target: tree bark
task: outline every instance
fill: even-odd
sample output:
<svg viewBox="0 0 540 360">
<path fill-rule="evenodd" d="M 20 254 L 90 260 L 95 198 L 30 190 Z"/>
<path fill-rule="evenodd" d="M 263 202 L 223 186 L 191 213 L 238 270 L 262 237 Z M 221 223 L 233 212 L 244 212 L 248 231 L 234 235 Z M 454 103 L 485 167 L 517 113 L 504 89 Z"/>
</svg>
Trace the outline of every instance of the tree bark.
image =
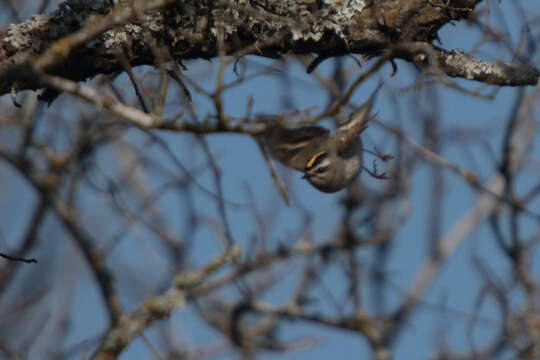
<svg viewBox="0 0 540 360">
<path fill-rule="evenodd" d="M 440 0 L 247 0 L 156 0 L 135 2 L 95 0 L 67 0 L 52 14 L 35 16 L 21 24 L 12 24 L 0 31 L 0 93 L 42 87 L 34 72 L 45 72 L 78 81 L 100 74 L 110 74 L 124 70 L 126 66 L 153 65 L 161 56 L 179 63 L 183 60 L 197 58 L 210 59 L 222 54 L 240 57 L 251 54 L 274 58 L 289 54 L 315 54 L 314 67 L 325 58 L 353 53 L 369 56 L 382 56 L 405 59 L 423 67 L 430 61 L 448 76 L 461 77 L 491 84 L 519 86 L 536 84 L 540 73 L 536 68 L 525 64 L 513 64 L 491 63 L 476 59 L 461 52 L 442 50 L 432 45 L 440 28 L 447 23 L 467 18 L 481 0 L 457 0 L 444 2 Z"/>
</svg>

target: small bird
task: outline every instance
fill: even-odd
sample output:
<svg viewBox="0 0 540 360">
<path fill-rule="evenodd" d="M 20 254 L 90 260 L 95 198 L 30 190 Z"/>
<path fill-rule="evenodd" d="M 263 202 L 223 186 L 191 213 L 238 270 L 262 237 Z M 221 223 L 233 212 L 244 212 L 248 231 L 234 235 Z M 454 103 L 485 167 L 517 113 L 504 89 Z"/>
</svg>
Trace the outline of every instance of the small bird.
<svg viewBox="0 0 540 360">
<path fill-rule="evenodd" d="M 271 127 L 266 134 L 266 144 L 271 154 L 285 165 L 304 172 L 303 178 L 308 180 L 314 187 L 323 192 L 330 193 L 338 191 L 344 188 L 354 181 L 361 171 L 363 166 L 363 151 L 362 142 L 358 135 L 365 130 L 370 119 L 370 111 L 380 85 L 366 102 L 356 111 L 350 115 L 349 120 L 338 126 L 332 135 L 326 128 L 318 126 L 305 126 L 297 128 L 288 128 L 281 126 Z"/>
</svg>

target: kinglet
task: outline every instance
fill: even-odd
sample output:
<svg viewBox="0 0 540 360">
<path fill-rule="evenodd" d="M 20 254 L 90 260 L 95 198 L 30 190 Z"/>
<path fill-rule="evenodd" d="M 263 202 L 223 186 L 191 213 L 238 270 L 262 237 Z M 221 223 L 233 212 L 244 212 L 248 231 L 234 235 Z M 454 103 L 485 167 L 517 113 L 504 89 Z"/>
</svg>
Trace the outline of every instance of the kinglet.
<svg viewBox="0 0 540 360">
<path fill-rule="evenodd" d="M 358 135 L 366 128 L 370 118 L 370 111 L 379 87 L 359 109 L 350 115 L 348 121 L 339 125 L 332 135 L 326 128 L 315 126 L 305 126 L 297 128 L 288 128 L 281 126 L 271 127 L 266 134 L 266 142 L 271 154 L 285 165 L 304 172 L 303 178 L 308 180 L 318 190 L 329 193 L 339 191 L 354 181 L 361 171 L 363 164 L 363 153 L 362 142 Z"/>
</svg>

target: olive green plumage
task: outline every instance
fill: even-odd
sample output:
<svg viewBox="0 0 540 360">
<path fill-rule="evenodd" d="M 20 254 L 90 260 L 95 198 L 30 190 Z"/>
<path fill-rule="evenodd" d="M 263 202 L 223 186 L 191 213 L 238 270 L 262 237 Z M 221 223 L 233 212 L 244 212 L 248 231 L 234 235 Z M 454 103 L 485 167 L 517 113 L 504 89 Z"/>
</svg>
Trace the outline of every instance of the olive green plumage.
<svg viewBox="0 0 540 360">
<path fill-rule="evenodd" d="M 285 165 L 304 172 L 304 177 L 315 187 L 323 192 L 335 192 L 341 190 L 354 181 L 363 168 L 363 155 L 362 142 L 358 135 L 366 128 L 371 116 L 370 111 L 379 87 L 370 98 L 342 124 L 340 124 L 332 135 L 327 129 L 317 126 L 305 126 L 297 128 L 289 128 L 281 126 L 271 127 L 266 134 L 266 143 L 271 154 Z"/>
</svg>

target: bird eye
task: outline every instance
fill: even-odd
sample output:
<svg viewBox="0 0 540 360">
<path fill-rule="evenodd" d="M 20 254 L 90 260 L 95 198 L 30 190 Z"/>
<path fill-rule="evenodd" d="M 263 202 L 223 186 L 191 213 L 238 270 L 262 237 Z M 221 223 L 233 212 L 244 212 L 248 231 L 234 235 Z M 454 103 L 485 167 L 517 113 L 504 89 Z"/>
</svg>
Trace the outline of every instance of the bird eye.
<svg viewBox="0 0 540 360">
<path fill-rule="evenodd" d="M 322 173 L 326 171 L 326 168 L 320 167 L 322 168 L 318 168 L 316 172 L 318 173 Z"/>
</svg>

